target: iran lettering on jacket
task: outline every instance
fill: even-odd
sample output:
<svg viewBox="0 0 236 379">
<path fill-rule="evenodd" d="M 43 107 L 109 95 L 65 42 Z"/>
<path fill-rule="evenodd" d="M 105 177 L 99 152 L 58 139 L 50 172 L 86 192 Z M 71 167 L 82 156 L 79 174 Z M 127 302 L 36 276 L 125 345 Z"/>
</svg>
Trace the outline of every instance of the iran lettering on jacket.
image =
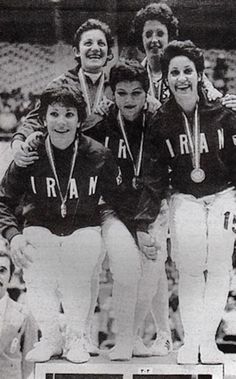
<svg viewBox="0 0 236 379">
<path fill-rule="evenodd" d="M 180 155 L 190 154 L 189 144 L 188 142 L 188 138 L 186 134 L 179 134 L 178 139 L 178 145 L 177 149 L 180 151 L 176 152 L 172 142 L 168 139 L 165 140 L 167 147 L 171 157 L 173 158 L 178 153 L 182 154 Z M 208 153 L 210 150 L 209 143 L 207 139 L 207 137 L 205 133 L 200 133 L 199 139 L 199 143 L 200 153 Z M 218 146 L 219 150 L 222 150 L 224 147 L 224 131 L 222 128 L 217 130 Z"/>
<path fill-rule="evenodd" d="M 57 194 L 57 187 L 56 180 L 52 177 L 45 177 L 44 179 L 43 177 L 45 188 L 46 194 L 48 198 L 54 197 L 55 199 L 58 195 Z M 90 176 L 88 179 L 88 183 L 85 183 L 84 186 L 85 191 L 88 196 L 91 196 L 95 194 L 97 189 L 98 180 L 98 176 L 96 175 L 94 176 Z M 70 184 L 69 187 L 68 198 L 71 199 L 75 198 L 76 200 L 79 196 L 79 191 L 77 182 L 75 178 L 71 178 Z M 42 178 L 38 183 L 37 178 L 38 177 L 31 176 L 30 179 L 31 187 L 34 194 L 37 195 L 39 192 L 42 193 Z"/>
</svg>

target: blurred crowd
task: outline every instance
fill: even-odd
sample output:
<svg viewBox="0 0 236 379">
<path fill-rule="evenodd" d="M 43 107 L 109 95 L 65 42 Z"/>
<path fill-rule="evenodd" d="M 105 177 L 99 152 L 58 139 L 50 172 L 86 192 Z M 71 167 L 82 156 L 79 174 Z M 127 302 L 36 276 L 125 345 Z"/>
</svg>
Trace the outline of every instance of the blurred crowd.
<svg viewBox="0 0 236 379">
<path fill-rule="evenodd" d="M 21 88 L 16 88 L 10 92 L 6 91 L 6 90 L 0 93 L 0 131 L 6 138 L 6 134 L 8 133 L 12 134 L 16 129 L 20 120 L 31 110 L 33 109 L 39 97 L 39 95 L 34 94 L 30 91 L 27 95 L 23 94 Z"/>
</svg>

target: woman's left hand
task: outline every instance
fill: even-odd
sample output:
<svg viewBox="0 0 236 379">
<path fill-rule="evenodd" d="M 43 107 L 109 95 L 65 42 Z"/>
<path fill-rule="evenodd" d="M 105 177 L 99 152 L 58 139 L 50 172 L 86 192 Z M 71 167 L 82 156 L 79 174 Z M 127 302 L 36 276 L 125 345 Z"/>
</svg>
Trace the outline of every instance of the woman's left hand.
<svg viewBox="0 0 236 379">
<path fill-rule="evenodd" d="M 108 114 L 110 106 L 113 104 L 113 101 L 110 100 L 104 96 L 103 98 L 94 110 L 94 113 L 101 115 L 101 116 L 106 115 Z"/>
<path fill-rule="evenodd" d="M 207 97 L 209 101 L 215 101 L 215 100 L 223 97 L 222 93 L 216 89 L 213 85 L 206 87 L 207 93 Z"/>
<path fill-rule="evenodd" d="M 159 100 L 152 96 L 148 94 L 147 95 L 146 101 L 147 105 L 147 109 L 150 113 L 154 113 L 160 108 L 161 104 L 161 102 Z"/>
</svg>

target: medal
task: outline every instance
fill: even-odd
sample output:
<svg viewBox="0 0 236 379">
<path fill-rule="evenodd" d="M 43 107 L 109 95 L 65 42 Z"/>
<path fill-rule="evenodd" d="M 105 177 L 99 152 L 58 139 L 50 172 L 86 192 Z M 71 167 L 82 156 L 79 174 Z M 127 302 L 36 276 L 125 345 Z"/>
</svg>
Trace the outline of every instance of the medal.
<svg viewBox="0 0 236 379">
<path fill-rule="evenodd" d="M 133 177 L 132 182 L 132 186 L 136 191 L 138 188 L 137 177 Z"/>
<path fill-rule="evenodd" d="M 61 214 L 62 218 L 65 218 L 67 214 L 67 208 L 65 203 L 62 203 L 61 206 Z"/>
<path fill-rule="evenodd" d="M 204 181 L 205 177 L 205 173 L 203 169 L 199 168 L 196 168 L 192 170 L 190 175 L 193 182 L 198 183 L 200 183 Z"/>
<path fill-rule="evenodd" d="M 135 163 L 134 159 L 129 143 L 126 133 L 122 117 L 120 111 L 118 113 L 118 119 L 121 130 L 125 143 L 128 152 L 133 165 L 134 175 L 133 179 L 132 180 L 132 188 L 136 190 L 140 188 L 139 178 L 140 174 L 143 152 L 144 139 L 145 123 L 145 114 L 143 113 L 142 129 L 142 133 L 141 137 L 139 150 L 136 162 Z"/>
<path fill-rule="evenodd" d="M 66 203 L 68 195 L 71 180 L 75 165 L 76 158 L 78 150 L 78 139 L 75 140 L 74 145 L 74 149 L 72 158 L 71 162 L 71 166 L 68 180 L 67 185 L 66 192 L 64 196 L 62 194 L 61 188 L 55 165 L 53 152 L 50 141 L 49 136 L 48 136 L 45 141 L 46 150 L 51 167 L 54 175 L 61 201 L 61 208 L 60 206 L 61 212 L 61 217 L 64 218 L 67 216 L 67 208 Z"/>
<path fill-rule="evenodd" d="M 196 105 L 195 113 L 194 114 L 193 131 L 193 135 L 191 134 L 189 122 L 185 114 L 183 112 L 183 116 L 185 124 L 185 131 L 187 136 L 190 153 L 193 167 L 193 169 L 190 174 L 191 180 L 195 183 L 202 183 L 205 179 L 206 176 L 204 171 L 200 166 L 200 127 L 198 117 L 198 106 Z"/>
</svg>

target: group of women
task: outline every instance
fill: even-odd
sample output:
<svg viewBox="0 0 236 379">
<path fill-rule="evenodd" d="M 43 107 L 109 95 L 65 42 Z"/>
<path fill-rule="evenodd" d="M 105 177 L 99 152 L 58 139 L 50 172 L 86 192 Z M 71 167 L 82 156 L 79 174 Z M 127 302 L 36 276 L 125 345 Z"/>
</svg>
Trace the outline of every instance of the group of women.
<svg viewBox="0 0 236 379">
<path fill-rule="evenodd" d="M 133 356 L 158 356 L 170 354 L 172 346 L 168 315 L 168 290 L 165 269 L 167 232 L 171 237 L 171 255 L 179 271 L 179 301 L 184 333 L 184 344 L 178 352 L 177 362 L 183 364 L 214 363 L 224 362 L 224 354 L 217 349 L 215 336 L 227 299 L 234 242 L 236 158 L 236 96 L 230 95 L 222 99 L 204 74 L 204 59 L 202 51 L 190 41 L 177 41 L 178 23 L 170 8 L 163 3 L 149 5 L 137 12 L 132 26 L 138 46 L 147 55 L 142 63 L 122 59 L 112 67 L 109 82 L 103 71 L 106 64 L 112 57 L 113 39 L 108 25 L 90 18 L 75 33 L 73 49 L 78 65 L 53 81 L 43 93 L 38 107 L 28 115 L 13 138 L 12 145 L 15 162 L 2 181 L 0 195 L 0 231 L 9 240 L 14 261 L 25 269 L 30 305 L 41 328 L 44 337 L 28 355 L 30 361 L 43 361 L 62 352 L 67 359 L 79 363 L 88 361 L 89 354 L 97 354 L 98 350 L 90 341 L 90 328 L 99 288 L 99 275 L 104 257 L 108 253 L 113 279 L 113 299 L 117 328 L 116 345 L 109 353 L 110 360 L 128 360 Z M 28 191 L 32 194 L 25 213 L 27 223 L 22 236 L 16 221 L 12 222 L 12 210 L 20 196 Z M 151 310 L 156 326 L 156 339 L 148 349 L 139 336 L 139 330 Z M 58 301 L 53 303 L 58 283 L 63 287 L 61 304 L 68 321 L 65 344 L 60 333 L 60 325 L 52 322 L 57 318 Z M 45 141 L 43 154 L 38 137 L 46 131 L 49 135 Z M 99 204 L 102 222 L 95 220 L 93 211 Z M 29 185 L 19 189 L 19 179 L 22 174 Z M 71 127 L 73 131 L 66 144 L 60 142 Z M 60 199 L 59 213 L 54 210 L 53 198 Z M 37 257 L 28 249 L 34 246 L 40 253 Z M 89 193 L 84 196 L 85 181 L 89 183 Z M 42 158 L 49 171 L 42 171 Z M 98 239 L 100 233 L 104 244 L 103 249 Z M 46 180 L 38 182 L 36 173 Z M 42 314 L 42 305 L 49 311 Z M 54 294 L 49 298 L 49 286 Z M 62 250 L 57 262 L 58 249 Z M 86 117 L 82 116 L 86 106 Z M 63 178 L 69 179 L 62 185 Z M 79 167 L 83 161 L 85 167 Z"/>
</svg>

